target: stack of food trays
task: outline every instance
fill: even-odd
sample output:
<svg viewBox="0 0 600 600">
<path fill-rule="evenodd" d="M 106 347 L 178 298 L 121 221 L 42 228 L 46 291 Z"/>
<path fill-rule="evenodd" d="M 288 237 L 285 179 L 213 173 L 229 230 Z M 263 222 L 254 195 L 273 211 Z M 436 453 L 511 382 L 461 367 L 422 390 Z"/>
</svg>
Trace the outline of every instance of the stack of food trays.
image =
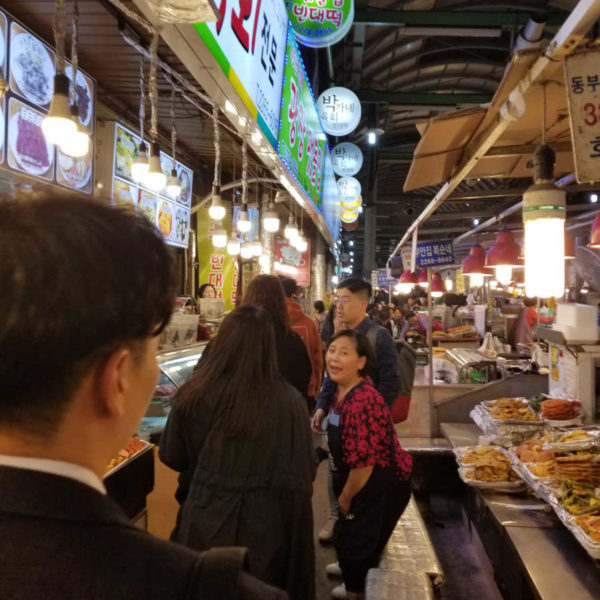
<svg viewBox="0 0 600 600">
<path fill-rule="evenodd" d="M 593 429 L 577 429 L 575 430 L 557 430 L 553 434 L 530 440 L 510 452 L 515 470 L 532 489 L 536 493 L 550 504 L 563 524 L 569 529 L 584 548 L 593 558 L 600 559 L 600 495 L 596 492 L 600 484 L 600 431 Z"/>
<path fill-rule="evenodd" d="M 529 406 L 528 401 L 524 398 L 500 398 L 495 400 L 485 401 L 478 405 L 471 411 L 470 416 L 479 427 L 495 444 L 508 448 L 518 445 L 531 438 L 540 436 L 551 431 L 550 426 L 535 412 Z"/>
<path fill-rule="evenodd" d="M 470 446 L 468 447 L 456 447 L 454 451 L 459 467 L 458 472 L 461 479 L 469 486 L 509 493 L 519 493 L 526 489 L 525 483 L 519 477 L 513 468 L 512 460 L 509 454 L 505 449 L 491 446 Z"/>
</svg>

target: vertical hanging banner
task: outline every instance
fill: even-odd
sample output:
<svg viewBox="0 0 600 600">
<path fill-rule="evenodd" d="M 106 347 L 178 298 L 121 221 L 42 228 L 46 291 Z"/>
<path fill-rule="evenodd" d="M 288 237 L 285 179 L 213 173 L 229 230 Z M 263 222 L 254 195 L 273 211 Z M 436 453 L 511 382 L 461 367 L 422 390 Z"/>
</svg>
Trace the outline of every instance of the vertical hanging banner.
<svg viewBox="0 0 600 600">
<path fill-rule="evenodd" d="M 288 17 L 283 0 L 247 0 L 236 2 L 221 0 L 219 11 L 222 17 L 215 23 L 196 23 L 194 27 L 250 112 L 275 149 L 277 142 L 285 50 L 288 25 Z"/>
<path fill-rule="evenodd" d="M 318 210 L 322 210 L 322 193 L 326 146 L 326 136 L 321 125 L 310 85 L 293 32 L 290 27 L 288 34 L 285 62 L 281 108 L 281 125 L 279 133 L 278 151 L 280 158 Z"/>
<path fill-rule="evenodd" d="M 352 25 L 354 17 L 354 0 L 285 0 L 291 24 L 299 42 L 305 46 L 315 48 L 323 48 L 339 42 L 347 33 Z"/>
<path fill-rule="evenodd" d="M 228 254 L 225 249 L 215 249 L 212 242 L 212 234 L 222 225 L 209 218 L 208 209 L 200 208 L 197 212 L 197 233 L 198 284 L 211 283 L 217 291 L 217 297 L 224 300 L 226 311 L 233 310 L 236 302 L 238 277 L 237 258 Z M 231 220 L 228 215 L 223 221 L 222 226 L 228 232 L 231 226 Z"/>
<path fill-rule="evenodd" d="M 583 183 L 600 181 L 600 51 L 598 47 L 569 55 L 564 60 L 564 66 L 575 168 L 578 183 Z"/>
</svg>

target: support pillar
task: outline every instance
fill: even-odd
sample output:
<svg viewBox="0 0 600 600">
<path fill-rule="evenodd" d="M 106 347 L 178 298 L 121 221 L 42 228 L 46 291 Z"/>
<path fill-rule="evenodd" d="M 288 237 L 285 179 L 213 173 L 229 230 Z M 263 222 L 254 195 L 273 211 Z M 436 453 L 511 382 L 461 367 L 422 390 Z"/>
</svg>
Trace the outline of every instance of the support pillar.
<svg viewBox="0 0 600 600">
<path fill-rule="evenodd" d="M 364 224 L 365 230 L 363 258 L 363 277 L 370 281 L 371 272 L 374 268 L 375 264 L 376 221 L 376 208 L 374 204 L 370 203 L 364 208 L 365 216 Z"/>
</svg>

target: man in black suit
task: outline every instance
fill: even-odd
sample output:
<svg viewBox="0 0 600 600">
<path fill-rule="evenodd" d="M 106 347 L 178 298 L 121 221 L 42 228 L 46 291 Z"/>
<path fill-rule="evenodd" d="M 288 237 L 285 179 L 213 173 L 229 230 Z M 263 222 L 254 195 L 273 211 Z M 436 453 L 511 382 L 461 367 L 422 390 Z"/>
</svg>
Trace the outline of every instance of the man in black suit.
<svg viewBox="0 0 600 600">
<path fill-rule="evenodd" d="M 134 529 L 116 504 L 107 497 L 101 478 L 106 465 L 135 431 L 153 391 L 158 375 L 156 356 L 158 335 L 170 319 L 176 286 L 170 256 L 156 229 L 143 219 L 90 201 L 56 199 L 0 203 L 0 541 L 0 599 L 145 599 L 282 599 L 288 596 L 244 573 L 245 549 L 214 550 L 202 555 Z"/>
</svg>

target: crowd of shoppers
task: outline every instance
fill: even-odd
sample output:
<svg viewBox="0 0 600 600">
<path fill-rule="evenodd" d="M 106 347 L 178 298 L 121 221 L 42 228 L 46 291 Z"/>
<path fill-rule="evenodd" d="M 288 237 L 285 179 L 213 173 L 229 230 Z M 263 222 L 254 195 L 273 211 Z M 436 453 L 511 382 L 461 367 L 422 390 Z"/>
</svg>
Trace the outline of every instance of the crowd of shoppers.
<svg viewBox="0 0 600 600">
<path fill-rule="evenodd" d="M 243 598 L 315 600 L 315 561 L 311 496 L 316 463 L 310 429 L 327 435 L 331 511 L 328 539 L 334 537 L 338 563 L 327 569 L 342 576 L 345 583 L 334 590 L 334 597 L 363 598 L 367 570 L 375 565 L 410 496 L 411 457 L 400 448 L 389 411 L 400 391 L 398 355 L 392 338 L 396 317 L 388 307 L 379 307 L 384 327 L 366 316 L 371 294 L 370 284 L 356 277 L 342 281 L 329 314 L 321 302 L 315 302 L 315 318 L 305 315 L 297 301 L 297 282 L 287 277 L 258 275 L 248 284 L 241 306 L 225 317 L 217 336 L 210 340 L 192 376 L 177 390 L 160 444 L 159 459 L 179 473 L 176 497 L 180 507 L 169 544 L 137 530 L 108 498 L 101 479 L 105 467 L 137 427 L 156 384 L 158 336 L 172 316 L 175 286 L 173 265 L 162 238 L 145 219 L 91 202 L 52 199 L 0 206 L 0 276 L 5 283 L 0 301 L 4 321 L 0 334 L 4 359 L 0 364 L 6 399 L 0 406 L 0 532 L 6 542 L 0 550 L 0 597 L 18 597 L 26 589 L 29 598 L 106 597 L 107 589 L 114 598 Z M 215 287 L 205 284 L 200 297 L 216 297 Z M 311 420 L 307 409 L 316 398 L 318 403 Z M 323 378 L 323 347 L 326 351 L 326 370 Z"/>
</svg>

